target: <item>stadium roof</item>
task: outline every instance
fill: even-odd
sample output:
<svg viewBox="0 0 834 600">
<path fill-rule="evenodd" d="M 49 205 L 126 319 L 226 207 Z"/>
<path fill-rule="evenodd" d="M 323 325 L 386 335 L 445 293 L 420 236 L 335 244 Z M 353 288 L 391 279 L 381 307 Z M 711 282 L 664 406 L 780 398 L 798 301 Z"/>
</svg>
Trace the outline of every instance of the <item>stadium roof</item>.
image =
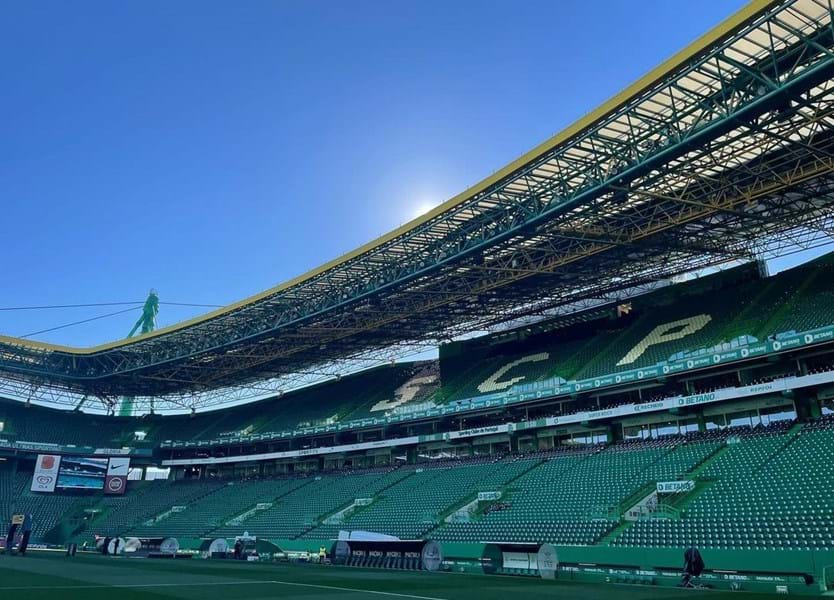
<svg viewBox="0 0 834 600">
<path fill-rule="evenodd" d="M 434 342 L 533 313 L 590 299 L 613 298 L 621 291 L 707 266 L 788 252 L 830 241 L 834 180 L 834 38 L 829 0 L 754 1 L 594 111 L 486 179 L 419 218 L 346 255 L 258 295 L 203 316 L 140 337 L 89 348 L 73 348 L 0 336 L 0 390 L 17 397 L 59 398 L 64 394 L 109 399 L 122 395 L 173 400 L 187 406 L 199 395 L 203 404 L 241 387 L 315 371 L 324 365 L 380 359 L 419 342 Z"/>
</svg>

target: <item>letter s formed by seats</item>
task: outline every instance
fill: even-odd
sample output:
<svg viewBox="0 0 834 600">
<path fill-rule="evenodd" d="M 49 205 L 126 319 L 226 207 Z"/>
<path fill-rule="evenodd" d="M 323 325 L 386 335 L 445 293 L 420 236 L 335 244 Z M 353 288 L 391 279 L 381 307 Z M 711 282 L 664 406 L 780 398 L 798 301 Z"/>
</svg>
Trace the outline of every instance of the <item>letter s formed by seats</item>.
<svg viewBox="0 0 834 600">
<path fill-rule="evenodd" d="M 631 364 L 637 360 L 652 346 L 684 338 L 698 331 L 707 325 L 713 318 L 707 314 L 700 314 L 694 316 L 663 324 L 657 326 L 636 345 L 618 362 L 617 367 Z"/>
<path fill-rule="evenodd" d="M 439 377 L 435 374 L 425 376 L 414 376 L 394 391 L 394 396 L 393 400 L 389 399 L 383 400 L 377 403 L 371 407 L 370 412 L 375 412 L 392 409 L 412 401 L 416 397 L 422 388 L 436 382 Z"/>
</svg>

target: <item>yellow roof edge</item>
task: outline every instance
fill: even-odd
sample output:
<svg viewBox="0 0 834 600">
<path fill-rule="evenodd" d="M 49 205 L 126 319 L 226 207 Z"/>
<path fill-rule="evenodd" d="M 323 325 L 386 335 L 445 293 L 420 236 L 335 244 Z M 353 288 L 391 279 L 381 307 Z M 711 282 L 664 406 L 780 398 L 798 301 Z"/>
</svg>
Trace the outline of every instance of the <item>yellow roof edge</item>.
<svg viewBox="0 0 834 600">
<path fill-rule="evenodd" d="M 75 354 L 91 354 L 131 344 L 137 341 L 167 334 L 217 317 L 230 312 L 305 281 L 354 258 L 428 221 L 459 204 L 510 174 L 540 155 L 550 150 L 609 114 L 617 108 L 684 64 L 687 60 L 700 53 L 730 32 L 755 17 L 770 6 L 776 4 L 779 0 L 752 0 L 748 4 L 666 60 L 619 93 L 566 128 L 478 183 L 422 215 L 366 244 L 303 274 L 264 291 L 227 306 L 196 317 L 137 337 L 115 341 L 87 348 L 72 347 L 0 335 L 0 343 L 12 344 L 37 349 L 57 351 Z"/>
</svg>

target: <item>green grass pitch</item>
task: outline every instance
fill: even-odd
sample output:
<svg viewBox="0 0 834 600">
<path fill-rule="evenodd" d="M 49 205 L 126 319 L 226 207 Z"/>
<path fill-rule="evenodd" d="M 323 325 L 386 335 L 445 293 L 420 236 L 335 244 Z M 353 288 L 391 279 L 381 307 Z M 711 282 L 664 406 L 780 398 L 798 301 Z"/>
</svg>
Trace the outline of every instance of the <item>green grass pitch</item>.
<svg viewBox="0 0 834 600">
<path fill-rule="evenodd" d="M 142 599 L 239 600 L 293 599 L 314 600 L 337 598 L 344 600 L 376 599 L 381 600 L 540 600 L 599 600 L 613 598 L 625 600 L 720 598 L 738 593 L 602 584 L 583 584 L 568 582 L 549 582 L 524 578 L 476 575 L 403 572 L 308 565 L 286 565 L 194 560 L 166 560 L 80 555 L 70 559 L 61 555 L 32 552 L 27 557 L 0 555 L 0 598 L 13 600 L 137 600 Z M 773 597 L 761 595 L 740 594 L 748 599 Z"/>
</svg>

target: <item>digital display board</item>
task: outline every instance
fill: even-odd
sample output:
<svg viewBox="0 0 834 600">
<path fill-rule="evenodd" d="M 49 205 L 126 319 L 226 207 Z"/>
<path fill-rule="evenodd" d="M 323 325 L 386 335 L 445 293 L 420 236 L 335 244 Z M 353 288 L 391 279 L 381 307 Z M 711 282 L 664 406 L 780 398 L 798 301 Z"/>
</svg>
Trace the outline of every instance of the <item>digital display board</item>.
<svg viewBox="0 0 834 600">
<path fill-rule="evenodd" d="M 108 458 L 96 458 L 65 456 L 61 459 L 56 488 L 64 489 L 80 489 L 103 490 L 108 468 Z"/>
</svg>

